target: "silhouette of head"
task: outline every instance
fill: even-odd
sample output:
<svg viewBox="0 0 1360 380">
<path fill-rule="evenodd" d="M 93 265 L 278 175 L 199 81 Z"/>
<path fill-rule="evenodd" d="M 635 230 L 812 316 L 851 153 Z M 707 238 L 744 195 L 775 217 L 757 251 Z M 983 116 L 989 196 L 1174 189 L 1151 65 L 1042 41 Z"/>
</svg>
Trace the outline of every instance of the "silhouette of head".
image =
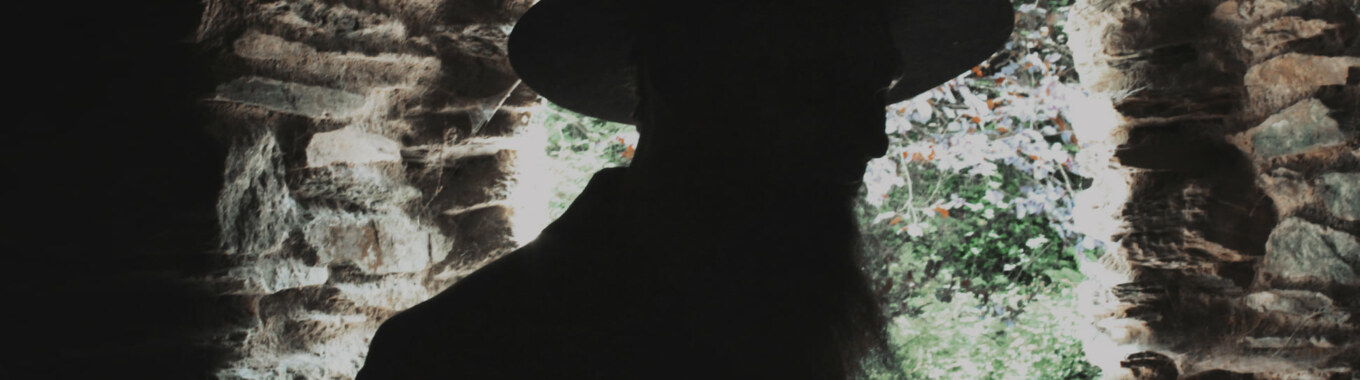
<svg viewBox="0 0 1360 380">
<path fill-rule="evenodd" d="M 472 378 L 720 378 L 843 379 L 853 373 L 863 355 L 883 344 L 883 319 L 858 264 L 858 233 L 851 205 L 866 161 L 885 152 L 884 106 L 949 79 L 987 57 L 1008 34 L 1011 11 L 1005 0 L 694 0 L 688 1 L 542 0 L 522 18 L 510 38 L 510 60 L 527 85 L 561 106 L 592 116 L 638 124 L 642 137 L 631 167 L 600 172 L 566 213 L 534 242 L 472 274 L 438 296 L 387 321 L 375 336 L 362 378 L 438 378 L 455 374 Z M 996 26 L 962 29 L 940 22 L 941 13 L 966 11 Z"/>
<path fill-rule="evenodd" d="M 588 115 L 621 122 L 639 123 L 643 137 L 634 168 L 732 167 L 734 163 L 749 174 L 796 175 L 852 182 L 859 177 L 864 162 L 885 152 L 887 141 L 882 134 L 882 105 L 904 99 L 966 71 L 986 58 L 1009 36 L 1012 12 L 1006 0 L 923 1 L 919 0 L 712 0 L 678 1 L 543 0 L 523 17 L 510 38 L 511 63 L 529 86 L 560 105 Z M 976 23 L 961 28 L 956 20 L 965 14 Z"/>
</svg>

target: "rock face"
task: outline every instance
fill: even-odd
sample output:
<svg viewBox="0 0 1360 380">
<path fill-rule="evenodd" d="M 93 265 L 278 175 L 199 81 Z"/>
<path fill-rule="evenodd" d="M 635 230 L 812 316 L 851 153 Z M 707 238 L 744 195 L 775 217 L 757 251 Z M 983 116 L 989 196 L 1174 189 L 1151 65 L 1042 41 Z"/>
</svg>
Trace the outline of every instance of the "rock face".
<svg viewBox="0 0 1360 380">
<path fill-rule="evenodd" d="M 1360 261 L 1360 244 L 1354 236 L 1304 221 L 1297 218 L 1289 218 L 1279 224 L 1272 233 L 1267 244 L 1267 254 L 1262 263 L 1260 269 L 1264 276 L 1295 282 L 1307 282 L 1312 281 L 1350 285 L 1360 284 L 1360 279 L 1357 275 L 1357 265 Z"/>
<path fill-rule="evenodd" d="M 1360 30 L 1353 2 L 1325 0 L 1193 0 L 1189 1 L 1079 0 L 1073 15 L 1072 47 L 1082 79 L 1089 90 L 1106 97 L 1119 116 L 1107 121 L 1112 125 L 1076 125 L 1077 129 L 1114 130 L 1102 141 L 1087 141 L 1099 152 L 1102 145 L 1112 152 L 1108 182 L 1127 184 L 1129 198 L 1100 210 L 1124 223 L 1112 237 L 1117 244 L 1103 263 L 1122 278 L 1110 283 L 1091 282 L 1092 317 L 1099 332 L 1087 346 L 1113 348 L 1087 353 L 1113 377 L 1144 379 L 1346 379 L 1360 376 L 1360 326 L 1353 314 L 1360 305 L 1360 245 L 1357 241 L 1356 200 L 1360 195 L 1360 145 L 1355 118 L 1360 67 Z"/>
<path fill-rule="evenodd" d="M 516 188 L 515 146 L 538 96 L 519 84 L 505 57 L 505 38 L 513 20 L 530 5 L 528 1 L 415 0 L 390 2 L 291 0 L 283 1 L 209 0 L 199 32 L 200 47 L 218 57 L 214 68 L 222 82 L 202 104 L 213 116 L 212 131 L 229 146 L 224 185 L 218 204 L 222 249 L 233 266 L 201 281 L 227 298 L 239 300 L 226 312 L 249 315 L 219 331 L 213 343 L 231 355 L 216 375 L 223 378 L 352 378 L 361 364 L 373 333 L 384 319 L 432 295 L 484 263 L 516 247 L 507 202 Z"/>
<path fill-rule="evenodd" d="M 1247 133 L 1255 133 L 1251 139 L 1254 153 L 1261 157 L 1272 157 L 1305 152 L 1321 146 L 1333 145 L 1342 143 L 1344 138 L 1335 121 L 1327 116 L 1329 109 L 1314 97 L 1300 102 L 1268 118 L 1258 127 Z"/>
<path fill-rule="evenodd" d="M 1321 181 L 1323 188 L 1323 200 L 1328 210 L 1339 218 L 1350 221 L 1360 220 L 1360 173 L 1330 173 L 1322 176 Z"/>
</svg>

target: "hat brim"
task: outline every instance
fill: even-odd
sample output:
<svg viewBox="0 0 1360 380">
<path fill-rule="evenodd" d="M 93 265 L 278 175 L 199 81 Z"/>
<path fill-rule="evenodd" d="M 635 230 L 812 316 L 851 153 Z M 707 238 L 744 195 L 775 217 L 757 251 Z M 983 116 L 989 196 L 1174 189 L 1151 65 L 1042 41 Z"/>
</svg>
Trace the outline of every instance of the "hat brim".
<svg viewBox="0 0 1360 380">
<path fill-rule="evenodd" d="M 619 123 L 634 124 L 632 113 L 637 102 L 629 56 L 637 35 L 630 24 L 629 11 L 618 6 L 619 1 L 599 0 L 541 0 L 520 18 L 509 37 L 508 48 L 511 66 L 527 86 L 557 105 L 588 116 Z M 888 104 L 904 100 L 942 84 L 986 60 L 1008 41 L 1013 28 L 1014 12 L 1008 0 L 887 0 L 891 33 L 903 64 L 901 77 L 892 84 L 886 95 Z"/>
</svg>

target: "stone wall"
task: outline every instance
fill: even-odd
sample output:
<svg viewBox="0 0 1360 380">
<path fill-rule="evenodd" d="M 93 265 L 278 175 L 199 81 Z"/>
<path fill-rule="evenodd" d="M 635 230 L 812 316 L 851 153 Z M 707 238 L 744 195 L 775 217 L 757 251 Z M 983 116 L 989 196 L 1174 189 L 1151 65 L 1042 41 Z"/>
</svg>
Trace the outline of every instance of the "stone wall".
<svg viewBox="0 0 1360 380">
<path fill-rule="evenodd" d="M 1093 154 L 1103 154 L 1111 164 L 1095 187 L 1101 194 L 1084 193 L 1080 205 L 1097 218 L 1113 218 L 1121 223 L 1113 230 L 1099 231 L 1117 244 L 1099 269 L 1110 275 L 1092 280 L 1085 301 L 1098 333 L 1087 344 L 1088 353 L 1113 378 L 1164 379 L 1353 379 L 1360 371 L 1360 223 L 1360 25 L 1355 2 L 1323 0 L 1083 0 L 1075 7 L 1071 42 L 1084 86 L 1104 99 L 1113 112 L 1102 122 L 1075 125 L 1080 135 L 1084 128 Z"/>
<path fill-rule="evenodd" d="M 516 157 L 519 144 L 537 148 L 522 131 L 538 98 L 515 77 L 505 56 L 505 40 L 512 21 L 531 4 L 526 1 L 503 0 L 285 1 L 209 0 L 199 32 L 200 45 L 217 58 L 214 66 L 220 85 L 202 104 L 212 114 L 211 130 L 229 147 L 224 182 L 218 205 L 221 244 L 232 265 L 202 280 L 217 290 L 240 318 L 216 332 L 214 343 L 232 353 L 217 375 L 226 378 L 352 378 L 362 363 L 369 340 L 382 320 L 433 295 L 480 265 L 517 246 L 510 204 L 516 202 Z"/>
</svg>

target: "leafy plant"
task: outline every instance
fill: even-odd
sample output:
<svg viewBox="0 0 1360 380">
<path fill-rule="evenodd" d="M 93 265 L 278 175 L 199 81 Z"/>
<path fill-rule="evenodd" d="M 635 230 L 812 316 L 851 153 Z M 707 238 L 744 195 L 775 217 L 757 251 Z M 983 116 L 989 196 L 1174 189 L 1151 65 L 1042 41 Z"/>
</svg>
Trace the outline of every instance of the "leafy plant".
<svg viewBox="0 0 1360 380">
<path fill-rule="evenodd" d="M 1070 98 L 1082 96 L 1062 30 L 1067 0 L 1017 2 L 1017 32 L 1007 49 L 970 72 L 920 96 L 889 107 L 887 128 L 892 155 L 872 161 L 865 177 L 865 194 L 860 209 L 872 274 L 892 323 L 893 343 L 902 371 L 911 379 L 1085 379 L 1097 377 L 1100 371 L 1084 361 L 1080 341 L 1074 334 L 1079 320 L 1071 287 L 1083 279 L 1076 262 L 1098 253 L 1102 243 L 1075 232 L 1072 215 L 1072 192 L 1090 185 L 1075 154 L 1082 148 L 1065 116 Z"/>
<path fill-rule="evenodd" d="M 586 117 L 545 102 L 545 106 L 533 114 L 531 124 L 545 128 L 548 136 L 547 153 L 552 162 L 550 170 L 558 178 L 550 204 L 549 217 L 556 220 L 585 187 L 594 172 L 609 167 L 626 166 L 631 159 L 632 151 L 636 146 L 638 135 L 633 126 Z"/>
</svg>

